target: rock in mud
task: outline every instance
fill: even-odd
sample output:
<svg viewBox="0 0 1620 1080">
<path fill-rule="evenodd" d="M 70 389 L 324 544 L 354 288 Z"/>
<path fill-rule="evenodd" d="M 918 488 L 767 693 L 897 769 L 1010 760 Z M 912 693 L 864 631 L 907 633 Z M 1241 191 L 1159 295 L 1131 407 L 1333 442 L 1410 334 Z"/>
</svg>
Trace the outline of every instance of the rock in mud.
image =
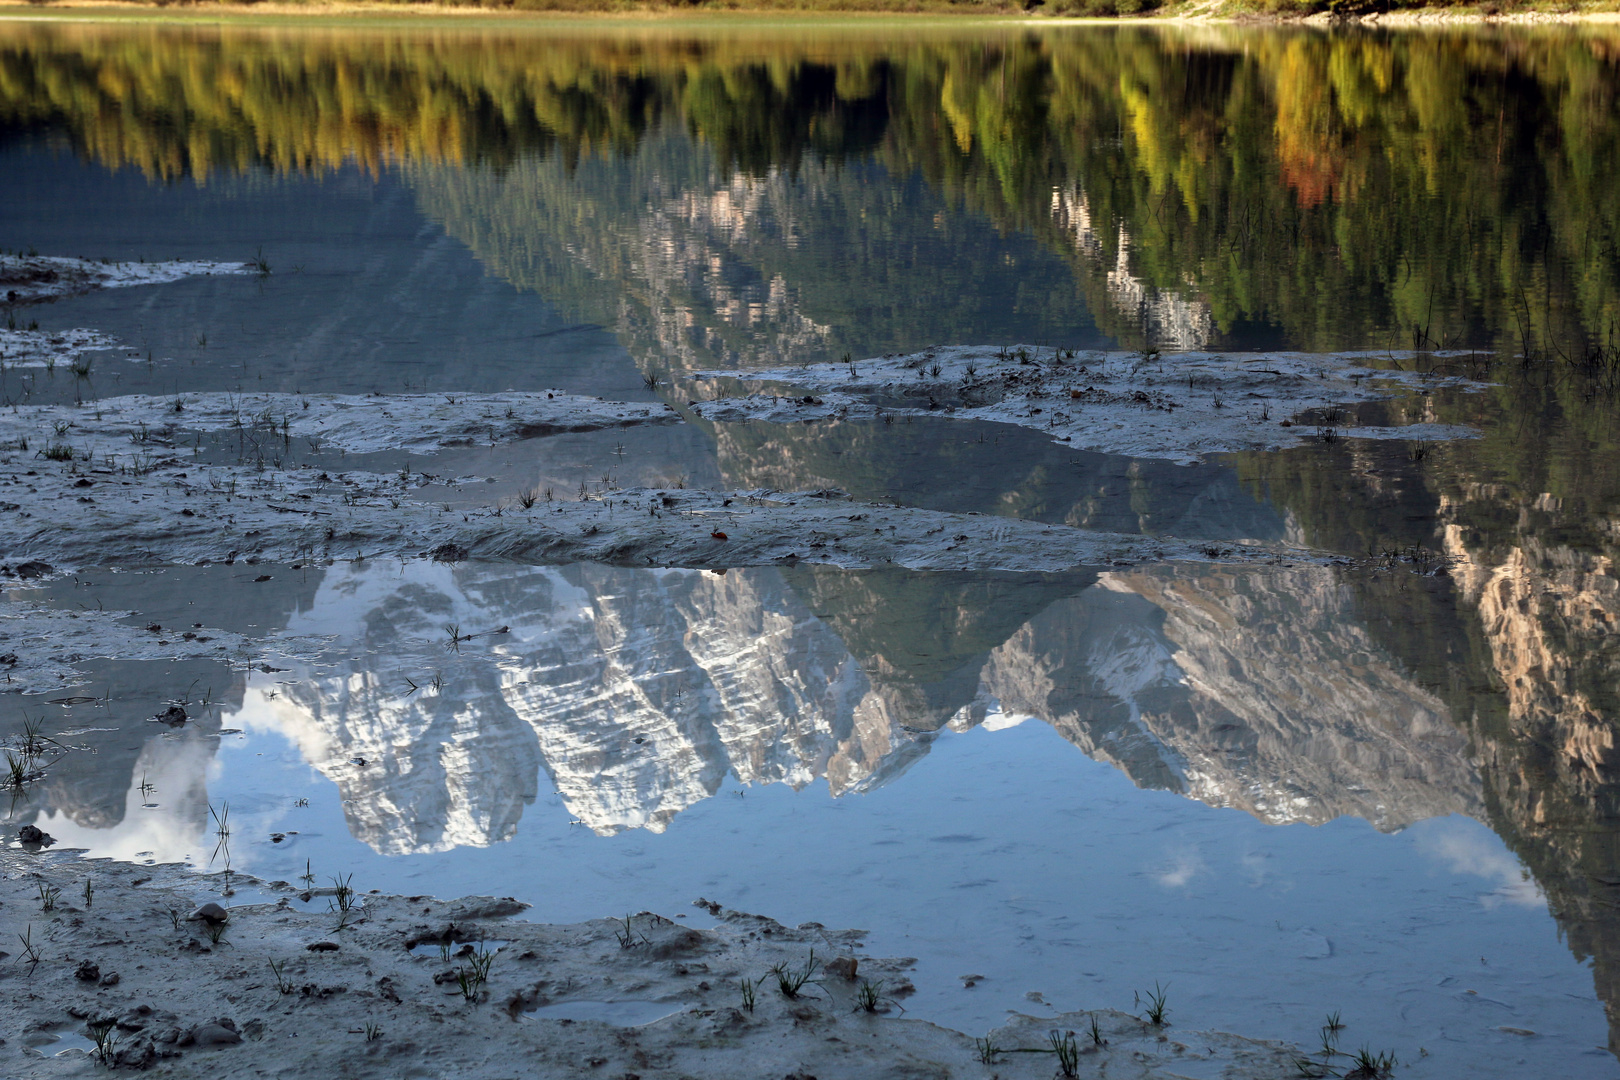
<svg viewBox="0 0 1620 1080">
<path fill-rule="evenodd" d="M 153 719 L 174 726 L 178 726 L 187 722 L 188 716 L 184 708 L 178 705 L 172 705 Z"/>
<path fill-rule="evenodd" d="M 700 950 L 706 945 L 706 939 L 700 931 L 686 927 L 680 927 L 654 942 L 652 954 L 655 958 L 664 959 L 687 955 Z"/>
<path fill-rule="evenodd" d="M 243 1040 L 233 1020 L 226 1018 L 219 1018 L 196 1025 L 181 1042 L 182 1045 L 209 1046 L 217 1046 L 237 1044 Z"/>
<path fill-rule="evenodd" d="M 827 962 L 824 967 L 825 972 L 829 975 L 847 980 L 853 980 L 857 977 L 858 959 L 851 956 L 841 956 Z"/>
<path fill-rule="evenodd" d="M 39 827 L 29 824 L 25 824 L 18 829 L 18 839 L 23 844 L 43 844 L 48 836 Z"/>
<path fill-rule="evenodd" d="M 16 576 L 24 580 L 33 580 L 45 577 L 53 573 L 55 568 L 50 564 L 36 559 L 20 564 L 15 570 Z"/>
<path fill-rule="evenodd" d="M 212 923 L 226 923 L 229 918 L 228 912 L 220 905 L 214 902 L 206 902 L 193 910 L 187 917 L 188 921 L 206 921 Z"/>
<path fill-rule="evenodd" d="M 98 981 L 101 977 L 99 966 L 90 960 L 85 960 L 78 965 L 75 971 L 75 978 L 81 981 L 89 982 Z"/>
</svg>

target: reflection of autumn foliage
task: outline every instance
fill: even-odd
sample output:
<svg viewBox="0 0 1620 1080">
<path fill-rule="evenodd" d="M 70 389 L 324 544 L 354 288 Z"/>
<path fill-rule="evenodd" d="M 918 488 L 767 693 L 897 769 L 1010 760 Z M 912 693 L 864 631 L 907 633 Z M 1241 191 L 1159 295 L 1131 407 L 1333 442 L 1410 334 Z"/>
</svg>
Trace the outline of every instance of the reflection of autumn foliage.
<svg viewBox="0 0 1620 1080">
<path fill-rule="evenodd" d="M 1397 35 L 1125 27 L 1044 33 L 927 31 L 895 42 L 877 33 L 599 31 L 591 34 L 126 27 L 13 24 L 0 29 L 0 125 L 55 125 L 89 158 L 167 179 L 257 168 L 318 172 L 354 162 L 373 171 L 397 162 L 504 167 L 530 154 L 620 161 L 656 130 L 684 130 L 727 171 L 793 174 L 802 161 L 876 160 L 897 177 L 919 176 L 951 203 L 1037 236 L 1070 259 L 1090 311 L 1109 332 L 1135 342 L 1141 328 L 1109 304 L 1109 280 L 1207 303 L 1217 332 L 1277 326 L 1299 347 L 1409 344 L 1413 337 L 1491 346 L 1526 334 L 1570 347 L 1620 321 L 1620 189 L 1611 176 L 1620 148 L 1620 34 L 1602 28 Z"/>
<path fill-rule="evenodd" d="M 1277 155 L 1282 177 L 1295 192 L 1302 207 L 1313 208 L 1333 195 L 1338 185 L 1343 164 L 1335 136 L 1336 118 L 1329 87 L 1321 77 L 1323 68 L 1316 57 L 1308 55 L 1308 42 L 1302 38 L 1289 44 L 1278 63 L 1273 78 L 1275 87 Z"/>
</svg>

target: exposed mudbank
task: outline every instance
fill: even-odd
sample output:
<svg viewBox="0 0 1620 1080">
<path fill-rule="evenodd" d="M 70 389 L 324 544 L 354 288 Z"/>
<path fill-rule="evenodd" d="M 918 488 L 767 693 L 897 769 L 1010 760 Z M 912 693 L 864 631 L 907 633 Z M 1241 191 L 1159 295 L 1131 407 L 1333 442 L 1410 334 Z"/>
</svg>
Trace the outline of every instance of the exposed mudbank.
<svg viewBox="0 0 1620 1080">
<path fill-rule="evenodd" d="M 106 458 L 135 449 L 156 452 L 181 450 L 187 433 L 240 430 L 254 434 L 255 442 L 297 438 L 317 447 L 356 453 L 398 450 L 416 453 L 623 426 L 682 422 L 680 416 L 666 404 L 614 402 L 556 391 L 486 394 L 403 394 L 385 395 L 181 393 L 167 398 L 140 395 L 101 399 L 85 405 L 35 406 L 17 413 L 5 438 L 30 439 L 43 445 L 54 439 L 81 452 Z"/>
<path fill-rule="evenodd" d="M 86 329 L 47 331 L 0 327 L 0 364 L 5 368 L 54 368 L 57 364 L 75 365 L 85 353 L 119 350 L 125 348 L 123 343 L 97 331 Z"/>
<path fill-rule="evenodd" d="M 535 564 L 586 562 L 647 566 L 726 567 L 807 562 L 852 567 L 897 565 L 920 569 L 1055 570 L 1175 559 L 1211 561 L 1309 557 L 1278 545 L 1205 545 L 1017 520 L 854 502 L 840 492 L 792 493 L 633 489 L 581 502 L 554 502 L 532 492 L 463 510 L 416 501 L 421 474 L 333 473 L 304 468 L 211 467 L 174 456 L 101 459 L 52 442 L 42 449 L 15 451 L 0 458 L 0 549 L 13 560 L 38 559 L 59 567 L 377 557 L 504 560 Z M 0 418 L 0 445 L 19 445 L 10 435 L 10 413 Z"/>
<path fill-rule="evenodd" d="M 279 1076 L 398 1076 L 402 1070 L 473 1077 L 510 1077 L 514 1060 L 545 1076 L 863 1077 L 870 1076 L 1046 1078 L 1054 1073 L 1056 1039 L 1083 1075 L 1284 1077 L 1298 1074 L 1295 1048 L 1218 1032 L 1189 1031 L 1108 1009 L 1035 1018 L 1016 1014 L 982 1040 L 904 1015 L 912 959 L 867 957 L 861 931 L 833 931 L 811 922 L 795 928 L 698 900 L 703 928 L 650 912 L 565 926 L 512 920 L 527 905 L 487 896 L 455 900 L 362 894 L 364 882 L 310 890 L 238 877 L 235 897 L 207 897 L 204 890 L 219 883 L 171 866 L 135 867 L 40 854 L 37 843 L 0 852 L 3 932 L 25 950 L 0 968 L 8 988 L 0 1008 L 6 1041 L 0 1055 L 10 1076 L 81 1075 L 90 1057 L 124 1069 L 158 1068 L 171 1077 L 258 1076 L 271 1060 Z"/>
<path fill-rule="evenodd" d="M 550 489 L 509 492 L 477 507 L 427 503 L 429 485 L 467 483 L 408 470 L 384 473 L 288 462 L 295 437 L 316 448 L 373 453 L 392 449 L 419 453 L 558 433 L 681 420 L 663 403 L 615 403 L 553 391 L 533 393 L 342 396 L 191 394 L 122 397 L 75 405 L 21 405 L 0 413 L 0 551 L 13 560 L 35 559 L 62 566 L 194 563 L 374 556 L 498 559 L 542 564 L 587 561 L 620 565 L 726 567 L 814 561 L 849 567 L 1047 571 L 1172 559 L 1251 559 L 1305 554 L 1284 546 L 1200 544 L 1012 519 L 855 502 L 841 491 L 798 493 L 609 489 L 586 501 L 559 502 Z M 235 463 L 214 464 L 203 458 L 203 434 L 239 433 Z"/>
<path fill-rule="evenodd" d="M 170 283 L 187 277 L 252 273 L 255 269 L 250 263 L 206 261 L 116 262 L 54 256 L 0 254 L 0 303 L 23 304 L 59 298 L 103 288 Z"/>
<path fill-rule="evenodd" d="M 1341 438 L 1439 440 L 1478 436 L 1472 428 L 1432 423 L 1372 427 L 1357 424 L 1344 407 L 1442 386 L 1481 390 L 1483 384 L 1451 376 L 1370 367 L 1371 354 L 1078 353 L 1039 347 L 942 346 L 915 353 L 859 361 L 747 372 L 711 371 L 697 373 L 699 378 L 725 377 L 789 385 L 800 393 L 764 393 L 692 402 L 693 412 L 707 420 L 790 422 L 929 414 L 1002 422 L 1040 430 L 1077 449 L 1193 463 L 1210 453 L 1282 449 L 1309 441 Z"/>
</svg>

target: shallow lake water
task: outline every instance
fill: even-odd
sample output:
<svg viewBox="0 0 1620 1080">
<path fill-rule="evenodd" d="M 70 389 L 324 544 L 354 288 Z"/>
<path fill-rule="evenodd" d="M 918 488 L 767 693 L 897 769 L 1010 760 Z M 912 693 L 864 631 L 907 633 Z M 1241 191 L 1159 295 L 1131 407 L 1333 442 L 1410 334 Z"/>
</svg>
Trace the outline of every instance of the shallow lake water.
<svg viewBox="0 0 1620 1080">
<path fill-rule="evenodd" d="M 0 22 L 0 249 L 89 258 L 263 260 L 268 273 L 205 277 L 0 308 L 8 319 L 116 337 L 88 371 L 0 368 L 7 405 L 196 393 L 456 394 L 548 390 L 681 406 L 704 393 L 698 370 L 781 368 L 961 343 L 1126 351 L 1383 349 L 1392 364 L 1467 364 L 1488 390 L 1437 389 L 1362 408 L 1369 421 L 1468 424 L 1481 437 L 1441 443 L 1326 438 L 1284 451 L 1213 455 L 1194 465 L 1071 450 L 1036 430 L 940 415 L 791 424 L 704 421 L 567 434 L 411 456 L 215 432 L 184 443 L 201 462 L 432 474 L 420 497 L 459 512 L 540 490 L 566 500 L 635 488 L 840 490 L 864 501 L 1204 542 L 1292 543 L 1312 553 L 1263 565 L 1179 562 L 1024 573 L 814 565 L 682 568 L 349 558 L 254 564 L 81 566 L 5 588 L 6 650 L 29 643 L 28 613 L 120 611 L 139 633 L 222 635 L 217 654 L 137 660 L 87 638 L 36 641 L 62 669 L 49 691 L 0 694 L 8 731 L 36 721 L 67 749 L 8 802 L 7 833 L 26 823 L 93 857 L 195 865 L 199 897 L 230 888 L 221 870 L 389 892 L 517 896 L 538 920 L 578 920 L 650 910 L 708 925 L 700 898 L 789 922 L 869 929 L 868 952 L 918 958 L 906 1014 L 981 1033 L 1007 1015 L 1117 1006 L 1164 984 L 1174 1023 L 1317 1045 L 1324 1016 L 1341 1013 L 1347 1046 L 1391 1049 L 1409 1076 L 1614 1076 L 1620 958 L 1615 579 L 1620 203 L 1605 166 L 1620 158 L 1620 35 L 1597 28 L 1397 34 L 1203 28 L 743 31 L 175 27 Z M 4 478 L 24 478 L 34 459 L 6 447 Z M 220 851 L 213 818 L 228 803 L 232 840 Z M 189 711 L 184 726 L 153 722 L 173 703 Z"/>
</svg>

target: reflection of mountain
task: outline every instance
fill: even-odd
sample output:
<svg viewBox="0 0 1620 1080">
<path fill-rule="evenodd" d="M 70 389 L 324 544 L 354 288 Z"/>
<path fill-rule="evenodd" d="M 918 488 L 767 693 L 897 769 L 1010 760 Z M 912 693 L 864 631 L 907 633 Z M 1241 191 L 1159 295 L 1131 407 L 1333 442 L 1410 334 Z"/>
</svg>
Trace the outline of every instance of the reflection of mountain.
<svg viewBox="0 0 1620 1080">
<path fill-rule="evenodd" d="M 1620 659 L 1620 578 L 1614 539 L 1620 515 L 1620 454 L 1614 441 L 1613 397 L 1567 371 L 1505 371 L 1508 386 L 1472 402 L 1441 403 L 1444 421 L 1485 413 L 1486 438 L 1450 447 L 1438 462 L 1416 465 L 1386 448 L 1326 448 L 1241 462 L 1241 468 L 1296 517 L 1305 543 L 1361 553 L 1420 543 L 1451 558 L 1443 576 L 1361 571 L 1344 574 L 1359 624 L 1441 701 L 1472 742 L 1481 777 L 1480 813 L 1536 878 L 1578 958 L 1592 960 L 1598 992 L 1610 1014 L 1612 1048 L 1620 1051 Z"/>
<path fill-rule="evenodd" d="M 422 208 L 502 277 L 590 320 L 613 328 L 640 365 L 649 370 L 785 365 L 917 347 L 932 341 L 1024 340 L 1060 332 L 1065 340 L 1089 337 L 1089 323 L 1063 260 L 1022 235 L 999 235 L 989 221 L 957 213 L 917 178 L 891 175 L 879 165 L 803 160 L 792 170 L 771 167 L 756 178 L 731 171 L 690 133 L 668 123 L 647 134 L 632 155 L 574 160 L 562 154 L 529 156 L 503 168 L 416 166 L 409 172 Z"/>
<path fill-rule="evenodd" d="M 355 834 L 385 852 L 496 842 L 511 834 L 544 766 L 572 812 L 596 830 L 662 829 L 679 810 L 714 793 L 728 772 L 749 783 L 780 781 L 799 786 L 825 775 L 834 793 L 882 782 L 906 765 L 920 747 L 900 727 L 918 722 L 912 706 L 946 683 L 935 725 L 973 703 L 974 682 L 952 697 L 950 671 L 991 647 L 967 626 L 939 635 L 929 661 L 942 668 L 891 670 L 875 656 L 866 669 L 775 571 L 639 571 L 587 566 L 540 571 L 494 568 L 420 570 L 403 585 L 361 573 L 331 579 L 301 628 L 343 634 L 381 655 L 364 668 L 384 676 L 347 671 L 297 682 L 278 709 L 282 726 L 343 787 Z M 922 608 L 892 606 L 874 621 L 924 631 L 914 620 L 953 611 L 970 625 L 982 612 L 971 603 L 1028 586 L 1020 580 L 1000 589 L 982 582 L 963 582 L 971 598 L 924 590 Z M 509 631 L 446 651 L 442 645 L 447 621 L 469 630 L 505 625 Z M 424 683 L 442 672 L 444 688 L 405 695 L 405 675 Z"/>
<path fill-rule="evenodd" d="M 1459 559 L 1456 571 L 1459 592 L 1478 612 L 1481 634 L 1492 665 L 1493 685 L 1473 690 L 1477 704 L 1472 726 L 1480 745 L 1492 825 L 1533 872 L 1578 959 L 1592 958 L 1596 985 L 1610 1018 L 1610 1048 L 1620 1053 L 1620 759 L 1615 722 L 1620 716 L 1620 643 L 1614 629 L 1620 622 L 1620 586 L 1612 550 L 1583 551 L 1526 537 L 1518 544 L 1494 551 L 1474 546 L 1469 531 L 1454 523 L 1445 529 L 1446 548 Z"/>
<path fill-rule="evenodd" d="M 1321 822 L 1343 815 L 1358 816 L 1387 831 L 1437 814 L 1482 812 L 1467 737 L 1451 724 L 1446 705 L 1416 684 L 1355 620 L 1352 598 L 1330 569 L 1305 567 L 1264 573 L 1143 571 L 1109 574 L 1100 589 L 1039 614 L 994 655 L 985 684 L 1007 709 L 1043 717 L 1093 758 L 1111 761 L 1144 786 L 1171 788 L 1214 806 L 1234 806 L 1272 823 Z"/>
<path fill-rule="evenodd" d="M 598 831 L 663 827 L 683 808 L 714 793 L 728 773 L 747 783 L 827 780 L 834 795 L 886 782 L 913 762 L 939 728 L 974 726 L 993 708 L 1044 718 L 1088 753 L 1115 762 L 1141 784 L 1178 790 L 1214 805 L 1242 807 L 1269 821 L 1321 821 L 1349 812 L 1389 829 L 1433 814 L 1480 811 L 1465 739 L 1447 722 L 1444 706 L 1416 686 L 1347 618 L 1348 595 L 1325 569 L 1109 575 L 1106 589 L 1088 588 L 1091 577 L 825 570 L 640 571 L 589 566 L 551 570 L 433 567 L 398 578 L 361 571 L 332 576 L 296 629 L 364 643 L 372 658 L 291 683 L 271 710 L 307 756 L 341 784 L 355 834 L 383 852 L 493 843 L 510 836 L 544 768 L 574 815 Z M 506 625 L 508 630 L 446 650 L 447 624 L 466 632 Z"/>
</svg>

